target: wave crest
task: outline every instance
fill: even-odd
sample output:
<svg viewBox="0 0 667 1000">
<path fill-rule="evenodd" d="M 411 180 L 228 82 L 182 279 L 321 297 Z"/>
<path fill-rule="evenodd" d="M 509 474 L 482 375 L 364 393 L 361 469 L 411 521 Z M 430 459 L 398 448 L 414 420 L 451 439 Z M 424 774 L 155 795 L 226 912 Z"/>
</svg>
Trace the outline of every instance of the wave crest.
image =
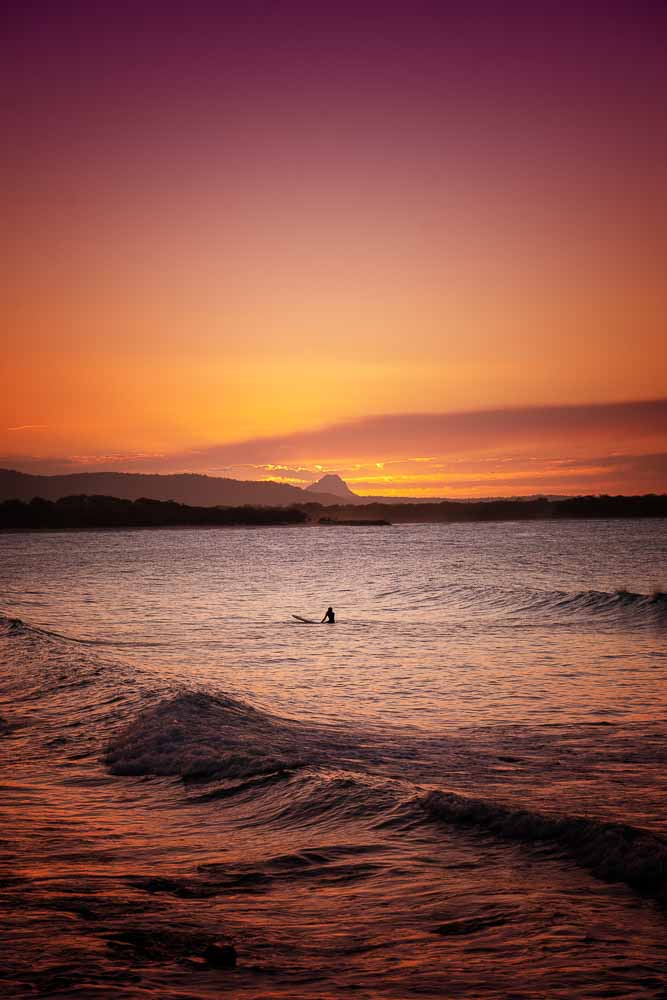
<svg viewBox="0 0 667 1000">
<path fill-rule="evenodd" d="M 105 761 L 113 773 L 120 775 L 144 775 L 177 776 L 186 781 L 206 781 L 221 777 L 240 778 L 270 774 L 302 767 L 310 761 L 299 743 L 299 726 L 273 718 L 244 703 L 225 696 L 213 696 L 195 692 L 188 692 L 160 702 L 143 712 L 118 736 L 107 746 Z"/>
<path fill-rule="evenodd" d="M 625 824 L 602 821 L 580 816 L 555 816 L 501 805 L 493 802 L 461 796 L 455 793 L 435 791 L 427 795 L 422 804 L 430 815 L 445 822 L 477 828 L 503 838 L 527 843 L 548 842 L 565 851 L 580 865 L 606 881 L 622 882 L 663 902 L 667 902 L 667 842 L 653 833 Z"/>
<path fill-rule="evenodd" d="M 571 594 L 561 593 L 552 595 L 542 604 L 557 611 L 605 613 L 615 615 L 628 611 L 633 612 L 635 617 L 641 616 L 648 620 L 667 619 L 667 593 L 655 590 L 650 596 L 621 589 L 611 592 L 590 590 Z"/>
</svg>

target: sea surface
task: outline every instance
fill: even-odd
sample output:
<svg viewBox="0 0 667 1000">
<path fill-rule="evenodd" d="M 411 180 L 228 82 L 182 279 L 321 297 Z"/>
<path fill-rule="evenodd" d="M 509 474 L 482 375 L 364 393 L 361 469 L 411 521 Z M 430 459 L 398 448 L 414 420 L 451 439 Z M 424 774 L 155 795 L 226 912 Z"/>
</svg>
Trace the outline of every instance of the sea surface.
<svg viewBox="0 0 667 1000">
<path fill-rule="evenodd" d="M 254 529 L 181 529 L 0 534 L 0 993 L 3 997 L 326 998 L 666 998 L 667 988 L 667 521 L 646 520 Z M 213 942 L 234 945 L 236 968 L 218 968 L 203 956 Z M 336 610 L 336 625 L 300 625 L 291 614 L 320 619 L 329 604 Z"/>
</svg>

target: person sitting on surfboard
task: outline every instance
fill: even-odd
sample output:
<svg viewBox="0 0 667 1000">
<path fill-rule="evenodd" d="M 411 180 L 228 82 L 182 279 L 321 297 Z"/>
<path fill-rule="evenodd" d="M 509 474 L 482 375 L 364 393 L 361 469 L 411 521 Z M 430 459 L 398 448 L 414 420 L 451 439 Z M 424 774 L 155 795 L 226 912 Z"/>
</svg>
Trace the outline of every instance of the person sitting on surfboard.
<svg viewBox="0 0 667 1000">
<path fill-rule="evenodd" d="M 329 607 L 326 612 L 323 618 L 321 623 L 327 622 L 328 623 L 335 623 L 335 615 L 332 607 Z"/>
</svg>

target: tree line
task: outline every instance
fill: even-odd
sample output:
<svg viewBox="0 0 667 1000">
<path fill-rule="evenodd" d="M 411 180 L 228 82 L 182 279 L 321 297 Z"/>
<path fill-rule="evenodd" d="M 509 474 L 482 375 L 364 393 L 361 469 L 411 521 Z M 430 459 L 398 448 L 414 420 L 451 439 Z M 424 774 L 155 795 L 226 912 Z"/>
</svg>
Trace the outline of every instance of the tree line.
<svg viewBox="0 0 667 1000">
<path fill-rule="evenodd" d="M 368 521 L 383 519 L 396 523 L 430 523 L 585 518 L 610 518 L 667 517 L 667 494 L 649 494 L 640 496 L 582 496 L 557 500 L 542 498 L 523 500 L 506 499 L 489 501 L 443 501 L 432 503 L 374 503 L 363 505 L 340 505 L 324 507 L 315 503 L 302 505 L 313 521 L 326 513 L 328 523 L 350 519 Z"/>
<path fill-rule="evenodd" d="M 331 525 L 346 521 L 356 523 L 437 523 L 581 518 L 626 518 L 667 517 L 667 494 L 639 496 L 583 496 L 558 500 L 542 498 L 528 500 L 460 501 L 443 501 L 435 503 L 402 504 L 380 503 L 326 506 L 310 503 L 281 507 L 247 506 L 225 507 L 201 507 L 145 498 L 133 500 L 97 495 L 68 496 L 55 501 L 35 497 L 32 501 L 8 500 L 0 503 L 0 529 L 68 529 L 122 527 L 298 525 L 318 521 Z"/>
<path fill-rule="evenodd" d="M 296 525 L 304 523 L 308 518 L 305 512 L 296 508 L 243 506 L 237 507 L 196 507 L 169 501 L 161 501 L 144 498 L 135 501 L 107 496 L 78 495 L 65 497 L 55 501 L 36 498 L 30 501 L 8 500 L 0 504 L 0 529 L 45 529 L 64 528 L 68 529 L 122 527 L 211 526 L 233 526 Z"/>
</svg>

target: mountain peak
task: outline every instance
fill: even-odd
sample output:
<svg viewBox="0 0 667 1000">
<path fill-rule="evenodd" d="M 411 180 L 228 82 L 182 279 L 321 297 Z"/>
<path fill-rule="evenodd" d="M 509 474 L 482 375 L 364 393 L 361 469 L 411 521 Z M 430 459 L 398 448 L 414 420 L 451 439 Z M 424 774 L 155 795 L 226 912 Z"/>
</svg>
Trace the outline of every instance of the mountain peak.
<svg viewBox="0 0 667 1000">
<path fill-rule="evenodd" d="M 356 500 L 357 495 L 353 493 L 343 479 L 336 474 L 326 474 L 318 481 L 309 485 L 305 490 L 313 492 L 325 493 L 344 498 L 355 498 Z"/>
</svg>

